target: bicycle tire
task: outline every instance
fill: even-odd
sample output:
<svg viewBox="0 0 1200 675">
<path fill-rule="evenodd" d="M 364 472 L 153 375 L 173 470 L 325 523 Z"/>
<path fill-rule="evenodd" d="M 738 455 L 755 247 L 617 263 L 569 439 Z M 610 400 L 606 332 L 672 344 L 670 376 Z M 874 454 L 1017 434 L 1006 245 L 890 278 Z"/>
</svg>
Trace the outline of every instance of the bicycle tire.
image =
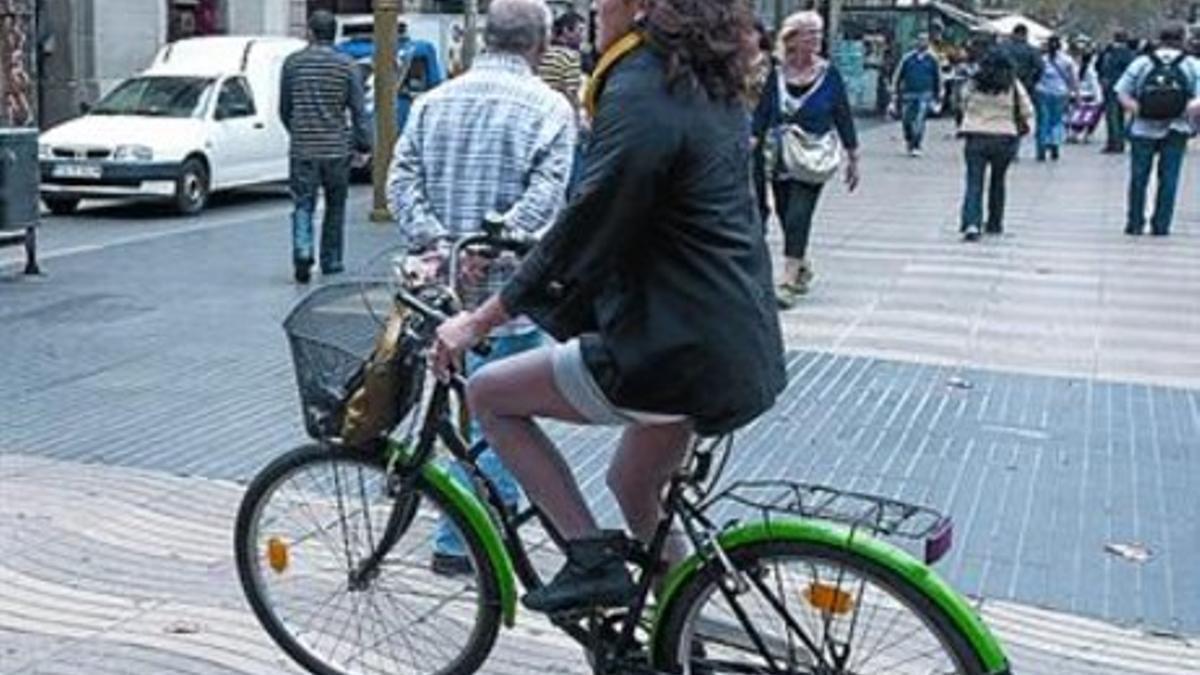
<svg viewBox="0 0 1200 675">
<path fill-rule="evenodd" d="M 294 660 L 309 671 L 318 675 L 359 675 L 359 670 L 346 670 L 329 663 L 298 640 L 274 611 L 267 590 L 260 584 L 257 572 L 260 556 L 256 524 L 265 504 L 275 493 L 276 488 L 290 476 L 308 467 L 324 464 L 355 464 L 385 472 L 384 459 L 358 450 L 320 445 L 304 445 L 280 456 L 255 476 L 248 487 L 238 512 L 235 529 L 235 551 L 236 567 L 243 590 L 256 617 L 273 640 Z M 475 624 L 469 639 L 453 661 L 437 671 L 436 675 L 469 675 L 478 671 L 490 654 L 497 637 L 501 620 L 501 603 L 497 573 L 480 540 L 469 526 L 465 517 L 423 480 L 418 480 L 415 487 L 422 500 L 427 500 L 448 517 L 461 535 L 474 568 L 479 598 Z M 385 633 L 384 640 L 394 637 Z"/>
<path fill-rule="evenodd" d="M 905 605 L 939 641 L 954 661 L 957 672 L 967 675 L 987 675 L 982 659 L 966 636 L 960 631 L 947 614 L 919 589 L 907 582 L 895 572 L 855 552 L 822 543 L 797 540 L 774 540 L 750 544 L 727 552 L 729 560 L 740 570 L 763 569 L 755 564 L 771 558 L 788 557 L 798 560 L 807 560 L 848 570 L 877 585 Z M 662 620 L 654 650 L 656 669 L 679 675 L 690 671 L 710 673 L 702 668 L 685 668 L 683 661 L 693 659 L 694 645 L 683 646 L 689 623 L 702 604 L 714 593 L 723 573 L 721 562 L 714 561 L 699 570 L 679 591 L 677 597 Z"/>
</svg>

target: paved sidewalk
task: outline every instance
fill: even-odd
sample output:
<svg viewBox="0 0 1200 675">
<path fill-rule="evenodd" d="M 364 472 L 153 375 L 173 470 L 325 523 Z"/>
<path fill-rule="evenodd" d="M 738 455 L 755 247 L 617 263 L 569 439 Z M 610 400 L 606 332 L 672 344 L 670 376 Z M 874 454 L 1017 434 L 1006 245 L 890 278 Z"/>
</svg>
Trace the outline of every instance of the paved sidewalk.
<svg viewBox="0 0 1200 675">
<path fill-rule="evenodd" d="M 1023 163 L 1013 170 L 1009 236 L 971 247 L 957 241 L 955 216 L 962 178 L 955 143 L 937 143 L 922 162 L 900 157 L 886 127 L 866 133 L 868 182 L 859 196 L 832 187 L 819 213 L 814 248 L 820 279 L 806 304 L 785 316 L 793 383 L 781 404 L 740 439 L 734 476 L 782 475 L 879 491 L 931 503 L 952 513 L 960 525 L 956 551 L 940 570 L 959 588 L 977 598 L 1024 673 L 1197 672 L 1200 662 L 1188 640 L 1200 631 L 1200 505 L 1193 494 L 1200 477 L 1200 195 L 1194 168 L 1189 168 L 1173 238 L 1130 240 L 1121 235 L 1125 168 L 1121 160 L 1096 156 L 1096 148 L 1070 148 L 1061 166 Z M 302 293 L 289 281 L 285 201 L 238 198 L 197 219 L 128 221 L 131 209 L 105 209 L 49 221 L 44 231 L 49 277 L 17 279 L 0 259 L 0 673 L 161 672 L 280 672 L 287 667 L 245 610 L 229 566 L 231 522 L 242 482 L 278 452 L 303 440 L 288 355 L 278 322 Z M 535 622 L 506 639 L 492 672 L 583 672 L 576 651 Z M 617 516 L 601 485 L 610 434 L 574 431 L 567 438 L 584 483 L 610 523 Z M 356 222 L 350 231 L 351 259 L 362 261 L 395 239 L 388 228 Z M 1104 551 L 1110 545 L 1150 548 L 1148 562 L 1131 562 Z M 366 192 L 357 191 L 355 212 L 364 212 Z"/>
<path fill-rule="evenodd" d="M 231 523 L 242 488 L 236 483 L 197 478 L 181 478 L 157 472 L 79 464 L 15 456 L 0 456 L 0 477 L 6 489 L 0 505 L 0 673 L 16 675 L 172 673 L 206 675 L 302 673 L 275 647 L 247 610 L 238 590 L 230 543 Z M 1002 640 L 1018 672 L 1062 675 L 1179 674 L 1200 671 L 1200 646 L 1012 603 L 983 602 L 981 612 Z M 522 611 L 516 629 L 504 631 L 485 672 L 490 674 L 551 673 L 588 674 L 581 652 L 537 615 Z"/>
</svg>

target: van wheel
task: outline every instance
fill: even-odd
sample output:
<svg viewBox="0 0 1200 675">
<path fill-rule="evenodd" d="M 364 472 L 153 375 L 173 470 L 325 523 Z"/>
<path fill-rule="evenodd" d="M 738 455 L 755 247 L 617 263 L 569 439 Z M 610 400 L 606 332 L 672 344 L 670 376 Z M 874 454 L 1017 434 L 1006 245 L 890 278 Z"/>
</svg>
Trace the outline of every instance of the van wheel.
<svg viewBox="0 0 1200 675">
<path fill-rule="evenodd" d="M 209 178 L 207 170 L 203 162 L 195 158 L 191 158 L 184 162 L 179 176 L 176 181 L 176 186 L 174 202 L 176 210 L 182 215 L 194 215 L 203 210 L 206 205 L 209 194 Z"/>
<path fill-rule="evenodd" d="M 61 216 L 66 216 L 75 213 L 81 200 L 77 197 L 61 196 L 51 196 L 47 195 L 42 198 L 46 206 L 54 215 Z"/>
</svg>

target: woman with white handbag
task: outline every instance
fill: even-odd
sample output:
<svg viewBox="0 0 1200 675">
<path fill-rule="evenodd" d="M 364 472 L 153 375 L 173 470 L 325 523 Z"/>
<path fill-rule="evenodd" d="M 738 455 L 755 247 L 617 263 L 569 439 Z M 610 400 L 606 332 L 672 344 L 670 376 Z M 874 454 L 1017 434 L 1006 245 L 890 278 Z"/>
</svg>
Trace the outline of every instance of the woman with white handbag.
<svg viewBox="0 0 1200 675">
<path fill-rule="evenodd" d="M 765 155 L 766 166 L 784 236 L 784 276 L 776 292 L 780 307 L 788 310 L 808 291 L 814 275 L 807 251 L 814 213 L 825 184 L 845 165 L 844 180 L 852 192 L 859 183 L 858 141 L 845 84 L 838 70 L 821 56 L 824 34 L 824 22 L 816 12 L 806 11 L 793 14 L 784 21 L 779 38 L 781 61 L 766 88 L 755 114 L 754 135 Z"/>
</svg>

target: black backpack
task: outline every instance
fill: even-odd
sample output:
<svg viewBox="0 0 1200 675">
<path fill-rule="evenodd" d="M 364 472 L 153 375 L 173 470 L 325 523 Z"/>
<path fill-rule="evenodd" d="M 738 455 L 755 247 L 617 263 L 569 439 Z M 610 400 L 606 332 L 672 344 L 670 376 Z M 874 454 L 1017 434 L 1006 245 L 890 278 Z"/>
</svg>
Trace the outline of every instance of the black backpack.
<svg viewBox="0 0 1200 675">
<path fill-rule="evenodd" d="M 1193 84 L 1182 66 L 1187 57 L 1184 53 L 1168 63 L 1156 53 L 1151 55 L 1152 68 L 1144 79 L 1138 96 L 1139 116 L 1147 120 L 1163 121 L 1176 119 L 1184 115 L 1192 98 Z"/>
</svg>

